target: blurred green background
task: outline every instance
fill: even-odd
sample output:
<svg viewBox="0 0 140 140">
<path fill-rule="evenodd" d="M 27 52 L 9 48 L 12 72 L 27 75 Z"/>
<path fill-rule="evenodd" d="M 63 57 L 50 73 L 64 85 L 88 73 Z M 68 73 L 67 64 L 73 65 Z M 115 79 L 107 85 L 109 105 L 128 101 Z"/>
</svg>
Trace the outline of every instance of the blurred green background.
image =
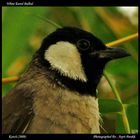
<svg viewBox="0 0 140 140">
<path fill-rule="evenodd" d="M 115 7 L 3 7 L 2 10 L 2 77 L 18 76 L 23 72 L 30 61 L 34 53 L 40 46 L 42 39 L 57 28 L 44 20 L 47 18 L 62 26 L 73 26 L 81 28 L 88 31 L 92 33 L 99 38 L 105 43 L 109 43 L 110 42 L 132 34 L 138 32 L 138 8 L 134 10 L 125 8 Z M 131 133 L 138 133 L 138 40 L 133 40 L 119 46 L 125 48 L 131 55 L 131 57 L 125 58 L 118 60 L 110 62 L 106 67 L 106 71 L 110 74 L 112 79 L 120 94 L 122 100 L 126 107 L 128 120 L 130 125 Z M 101 129 L 102 133 L 126 133 L 122 121 L 120 111 L 120 105 L 115 98 L 109 85 L 105 78 L 103 77 L 98 87 L 99 95 L 99 104 L 101 115 L 103 119 L 102 125 Z M 6 95 L 11 88 L 15 85 L 15 83 L 9 84 L 2 84 L 2 96 Z"/>
</svg>

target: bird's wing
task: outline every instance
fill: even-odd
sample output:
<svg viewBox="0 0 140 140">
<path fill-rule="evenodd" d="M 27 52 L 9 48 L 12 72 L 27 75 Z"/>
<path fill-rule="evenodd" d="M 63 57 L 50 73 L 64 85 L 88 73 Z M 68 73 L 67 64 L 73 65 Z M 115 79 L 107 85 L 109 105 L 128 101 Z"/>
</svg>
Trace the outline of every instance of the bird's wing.
<svg viewBox="0 0 140 140">
<path fill-rule="evenodd" d="M 7 96 L 3 97 L 2 102 L 2 133 L 24 133 L 27 129 L 34 115 L 34 113 L 32 107 L 32 98 L 31 93 L 30 91 L 26 89 L 22 89 L 14 88 Z"/>
</svg>

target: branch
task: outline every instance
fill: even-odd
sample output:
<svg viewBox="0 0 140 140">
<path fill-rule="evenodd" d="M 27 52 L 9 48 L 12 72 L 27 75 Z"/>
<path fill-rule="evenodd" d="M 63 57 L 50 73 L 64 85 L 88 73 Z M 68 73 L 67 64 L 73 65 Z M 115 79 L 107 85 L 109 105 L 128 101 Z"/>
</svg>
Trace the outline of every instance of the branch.
<svg viewBox="0 0 140 140">
<path fill-rule="evenodd" d="M 133 34 L 123 38 L 117 40 L 106 44 L 106 46 L 111 47 L 117 46 L 121 44 L 126 43 L 126 42 L 134 40 L 138 38 L 138 33 L 134 33 L 136 34 Z M 14 82 L 15 82 L 20 78 L 17 76 L 13 76 L 15 77 L 2 78 L 2 83 L 4 84 Z"/>
<path fill-rule="evenodd" d="M 134 33 L 136 34 L 133 34 L 123 38 L 117 40 L 106 44 L 106 46 L 111 47 L 117 46 L 127 42 L 130 41 L 131 41 L 138 38 L 138 33 Z"/>
<path fill-rule="evenodd" d="M 13 77 L 2 78 L 2 83 L 4 84 L 8 83 L 15 82 L 20 79 L 19 78 L 18 76 L 15 76 Z"/>
</svg>

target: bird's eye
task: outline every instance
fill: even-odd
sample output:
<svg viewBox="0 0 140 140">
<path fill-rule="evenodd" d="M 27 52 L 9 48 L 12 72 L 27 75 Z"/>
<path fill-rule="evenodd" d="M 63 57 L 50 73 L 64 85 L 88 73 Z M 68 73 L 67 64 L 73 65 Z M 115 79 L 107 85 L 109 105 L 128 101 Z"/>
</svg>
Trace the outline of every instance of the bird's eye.
<svg viewBox="0 0 140 140">
<path fill-rule="evenodd" d="M 80 39 L 77 43 L 78 48 L 84 51 L 89 49 L 90 47 L 90 41 L 89 41 L 85 39 Z"/>
</svg>

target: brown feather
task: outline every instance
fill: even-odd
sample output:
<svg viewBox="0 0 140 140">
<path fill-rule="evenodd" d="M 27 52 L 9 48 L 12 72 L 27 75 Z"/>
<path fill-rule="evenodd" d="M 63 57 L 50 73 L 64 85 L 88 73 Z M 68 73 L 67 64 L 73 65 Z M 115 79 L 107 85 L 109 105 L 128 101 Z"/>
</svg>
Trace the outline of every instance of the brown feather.
<svg viewBox="0 0 140 140">
<path fill-rule="evenodd" d="M 21 86 L 22 85 L 15 87 L 7 96 L 3 97 L 2 102 L 2 133 L 22 133 L 22 132 L 27 124 L 32 120 L 33 116 L 32 101 L 32 97 L 28 95 L 31 95 L 31 91 L 25 88 L 20 88 Z"/>
<path fill-rule="evenodd" d="M 99 118 L 100 120 L 98 105 L 98 101 L 96 97 L 85 95 L 81 95 L 77 92 L 72 91 L 67 89 L 68 88 L 61 87 L 57 85 L 49 79 L 49 73 L 42 67 L 38 63 L 37 59 L 33 59 L 35 60 L 30 64 L 29 68 L 21 78 L 16 86 L 7 96 L 3 98 L 2 119 L 2 133 L 100 133 L 99 126 Z"/>
</svg>

